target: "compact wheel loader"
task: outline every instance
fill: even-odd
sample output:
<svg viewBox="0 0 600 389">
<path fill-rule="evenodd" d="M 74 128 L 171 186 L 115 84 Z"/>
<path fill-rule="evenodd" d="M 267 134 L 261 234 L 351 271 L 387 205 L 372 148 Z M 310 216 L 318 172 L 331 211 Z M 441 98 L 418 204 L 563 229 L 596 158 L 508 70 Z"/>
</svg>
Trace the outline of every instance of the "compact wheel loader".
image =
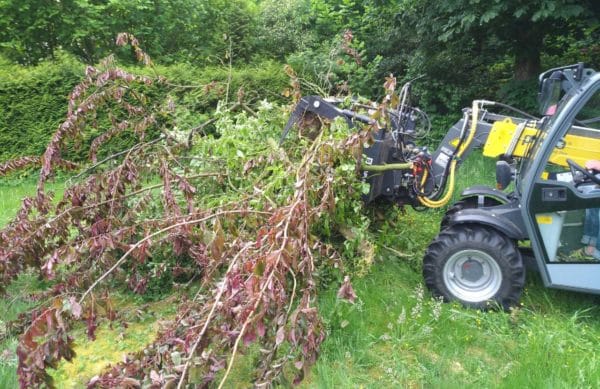
<svg viewBox="0 0 600 389">
<path fill-rule="evenodd" d="M 282 136 L 282 142 L 293 125 L 307 120 L 311 122 L 342 117 L 351 127 L 359 123 L 371 125 L 373 141 L 364 149 L 361 163 L 362 179 L 371 187 L 364 199 L 366 203 L 390 202 L 400 206 L 409 205 L 419 209 L 446 207 L 439 234 L 430 243 L 423 260 L 423 275 L 426 284 L 433 294 L 447 301 L 457 300 L 466 306 L 484 309 L 494 307 L 507 309 L 518 303 L 524 286 L 526 269 L 537 269 L 546 287 L 600 294 L 600 176 L 584 167 L 587 161 L 600 160 L 600 74 L 582 64 L 576 64 L 546 71 L 539 76 L 540 117 L 535 117 L 505 104 L 483 100 L 475 100 L 471 108 L 463 110 L 463 118 L 449 130 L 437 149 L 431 153 L 417 143 L 430 126 L 426 114 L 410 105 L 410 82 L 399 92 L 397 106 L 386 110 L 387 126 L 370 116 L 357 112 L 371 107 L 359 103 L 311 96 L 302 98 L 289 119 Z M 475 148 L 482 148 L 485 156 L 496 158 L 496 187 L 476 186 L 464 190 L 456 203 L 451 204 L 457 170 L 461 162 Z M 510 111 L 511 115 L 496 113 Z"/>
</svg>

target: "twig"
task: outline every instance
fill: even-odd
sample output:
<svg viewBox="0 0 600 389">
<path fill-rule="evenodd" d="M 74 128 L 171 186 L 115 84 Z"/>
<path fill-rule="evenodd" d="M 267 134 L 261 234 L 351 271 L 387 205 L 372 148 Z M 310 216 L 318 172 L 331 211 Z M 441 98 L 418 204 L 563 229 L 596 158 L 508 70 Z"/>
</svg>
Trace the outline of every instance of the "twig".
<svg viewBox="0 0 600 389">
<path fill-rule="evenodd" d="M 241 103 L 242 108 L 247 112 L 253 116 L 256 116 L 256 112 L 252 110 L 249 106 L 244 103 Z"/>
<path fill-rule="evenodd" d="M 188 149 L 192 147 L 192 141 L 193 135 L 194 133 L 202 130 L 209 125 L 213 123 L 217 120 L 216 118 L 212 118 L 193 128 L 189 131 L 187 142 L 187 147 Z"/>
<path fill-rule="evenodd" d="M 135 150 L 144 146 L 149 146 L 159 142 L 165 138 L 158 138 L 149 142 L 136 144 L 132 148 L 125 150 L 119 152 L 109 156 L 100 161 L 93 165 L 85 169 L 85 170 L 74 176 L 69 178 L 67 182 L 69 184 L 74 180 L 82 176 L 87 173 L 93 171 L 97 167 L 111 160 Z"/>
<path fill-rule="evenodd" d="M 183 370 L 182 375 L 180 379 L 178 384 L 177 389 L 181 389 L 184 382 L 191 361 L 199 343 L 203 337 L 207 329 L 211 319 L 223 293 L 226 287 L 226 283 L 225 279 L 227 275 L 232 269 L 235 264 L 242 253 L 246 251 L 250 246 L 254 245 L 254 242 L 249 242 L 244 248 L 237 253 L 230 263 L 228 268 L 223 278 L 223 282 L 219 290 L 206 320 L 203 327 L 198 336 L 189 354 Z"/>
<path fill-rule="evenodd" d="M 79 304 L 82 304 L 86 296 L 101 282 L 119 266 L 120 266 L 131 253 L 145 242 L 156 236 L 176 228 L 188 225 L 198 224 L 216 217 L 229 214 L 242 214 L 253 213 L 271 215 L 270 212 L 247 210 L 233 210 L 229 211 L 221 211 L 203 218 L 177 223 L 164 228 L 149 235 L 139 241 L 135 244 L 108 270 L 89 287 L 80 299 Z"/>
<path fill-rule="evenodd" d="M 293 300 L 294 302 L 297 286 L 297 282 L 296 277 L 294 272 L 290 269 L 289 271 L 292 276 L 293 280 L 293 287 L 289 305 L 286 313 L 286 317 L 288 317 L 290 312 L 293 305 Z"/>
<path fill-rule="evenodd" d="M 397 250 L 387 246 L 383 245 L 382 246 L 382 247 L 390 251 L 396 255 L 400 257 L 406 258 L 411 257 L 412 257 L 412 255 L 403 253 Z"/>
<path fill-rule="evenodd" d="M 129 158 L 131 154 L 134 150 L 132 148 L 126 155 L 124 159 L 121 163 L 118 169 L 118 173 L 116 182 L 113 186 L 111 193 L 110 209 L 109 210 L 110 220 L 109 224 L 112 228 L 113 211 L 114 212 L 116 198 L 118 189 L 122 179 L 121 174 L 122 176 L 123 168 L 125 167 L 125 163 Z"/>
<path fill-rule="evenodd" d="M 184 85 L 176 84 L 169 82 L 164 82 L 165 85 L 170 86 L 174 88 L 181 89 L 197 89 L 204 88 L 208 85 L 207 84 L 201 85 Z"/>
<path fill-rule="evenodd" d="M 206 127 L 214 123 L 219 119 L 215 118 L 212 118 L 191 129 L 190 129 L 187 140 L 187 147 L 188 149 L 192 147 L 192 141 L 194 133 L 201 131 Z M 241 96 L 238 96 L 238 101 L 229 108 L 226 109 L 227 112 L 233 112 L 241 108 L 248 113 L 253 116 L 257 115 L 255 111 L 250 108 L 247 104 L 243 102 Z"/>
<path fill-rule="evenodd" d="M 277 251 L 279 254 L 268 277 L 261 288 L 254 304 L 242 326 L 239 334 L 236 339 L 226 371 L 217 389 L 222 389 L 229 375 L 235 360 L 240 343 L 245 331 L 261 301 L 264 293 L 269 284 L 270 284 L 278 266 L 283 257 L 282 253 L 288 241 L 288 233 L 290 224 L 295 210 L 301 202 L 302 198 L 298 198 L 300 192 L 296 191 L 294 203 L 290 206 L 285 219 L 285 226 L 283 229 L 282 243 L 280 247 Z M 319 136 L 311 148 L 312 153 L 308 153 L 306 157 L 303 159 L 302 163 L 298 169 L 296 175 L 297 181 L 299 181 L 300 172 L 308 163 L 314 159 L 314 148 L 320 138 Z"/>
<path fill-rule="evenodd" d="M 232 59 L 233 55 L 232 50 L 232 38 L 233 37 L 229 36 L 229 48 L 228 52 L 229 60 L 229 66 L 227 82 L 226 87 L 225 104 L 229 103 L 228 102 L 230 87 L 231 82 L 232 78 L 232 71 L 233 73 L 232 66 Z"/>
<path fill-rule="evenodd" d="M 45 223 L 44 226 L 49 225 L 57 220 L 70 213 L 77 210 L 84 210 L 93 208 L 110 203 L 114 199 L 108 199 L 103 201 L 85 206 L 77 206 L 69 208 L 65 210 Z M 123 199 L 137 195 L 147 191 L 161 187 L 165 184 L 163 183 L 152 185 L 152 186 L 145 187 L 133 192 L 119 196 L 118 199 Z M 225 173 L 203 173 L 190 176 L 182 178 L 189 179 L 193 179 L 203 177 L 208 177 L 221 176 L 228 175 Z M 25 237 L 21 243 L 25 242 L 29 239 L 36 234 L 37 230 L 26 237 Z"/>
<path fill-rule="evenodd" d="M 163 145 L 163 147 L 169 156 L 179 167 L 180 168 L 185 171 L 186 169 L 179 161 L 171 152 L 168 147 L 167 147 Z"/>
<path fill-rule="evenodd" d="M 274 275 L 277 267 L 282 258 L 281 249 L 280 250 L 278 257 L 269 276 L 261 289 L 257 298 L 248 316 L 244 322 L 241 329 L 239 334 L 236 339 L 231 355 L 227 369 L 217 389 L 222 389 L 224 384 L 226 381 L 233 365 L 237 352 L 239 345 L 247 326 L 250 322 L 252 318 L 262 299 L 263 294 L 267 287 L 271 282 Z M 286 224 L 286 231 L 289 224 L 289 218 Z M 287 241 L 287 234 L 286 234 L 284 241 Z"/>
</svg>

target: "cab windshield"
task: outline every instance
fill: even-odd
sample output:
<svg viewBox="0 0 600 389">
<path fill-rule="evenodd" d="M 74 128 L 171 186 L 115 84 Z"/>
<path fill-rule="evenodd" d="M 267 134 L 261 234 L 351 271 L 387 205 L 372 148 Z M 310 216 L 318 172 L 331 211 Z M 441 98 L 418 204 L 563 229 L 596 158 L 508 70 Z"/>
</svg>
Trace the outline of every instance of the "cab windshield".
<svg viewBox="0 0 600 389">
<path fill-rule="evenodd" d="M 547 135 L 549 129 L 553 127 L 556 120 L 560 115 L 560 113 L 572 98 L 574 97 L 575 91 L 573 91 L 564 95 L 556 105 L 556 108 L 551 116 L 544 116 L 538 124 L 538 135 L 532 139 L 529 147 L 524 158 L 522 158 L 519 173 L 516 178 L 516 187 L 519 193 L 521 193 L 523 180 L 532 180 L 532 177 L 529 177 L 532 169 L 535 165 L 533 162 L 538 156 L 539 151 Z"/>
</svg>

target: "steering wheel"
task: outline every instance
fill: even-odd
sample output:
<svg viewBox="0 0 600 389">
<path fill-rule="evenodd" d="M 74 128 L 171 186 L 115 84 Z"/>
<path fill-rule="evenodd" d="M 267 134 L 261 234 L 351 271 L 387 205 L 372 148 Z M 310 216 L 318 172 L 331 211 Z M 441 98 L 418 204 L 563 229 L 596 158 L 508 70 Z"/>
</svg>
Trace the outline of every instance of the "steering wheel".
<svg viewBox="0 0 600 389">
<path fill-rule="evenodd" d="M 581 173 L 587 178 L 593 182 L 599 185 L 600 185 L 600 178 L 596 177 L 596 175 L 587 169 L 578 164 L 577 163 L 570 159 L 565 159 L 568 164 L 570 168 L 573 175 L 574 176 L 575 176 L 574 172 L 579 172 Z"/>
</svg>

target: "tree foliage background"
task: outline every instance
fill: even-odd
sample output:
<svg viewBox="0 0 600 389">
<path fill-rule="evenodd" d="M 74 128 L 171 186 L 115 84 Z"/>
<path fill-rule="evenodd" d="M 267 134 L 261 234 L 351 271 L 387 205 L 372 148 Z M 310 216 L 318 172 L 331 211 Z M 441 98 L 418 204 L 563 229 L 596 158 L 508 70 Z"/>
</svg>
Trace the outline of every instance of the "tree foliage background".
<svg viewBox="0 0 600 389">
<path fill-rule="evenodd" d="M 281 80 L 283 63 L 289 63 L 302 79 L 309 80 L 314 92 L 329 94 L 360 94 L 373 98 L 379 97 L 381 81 L 392 72 L 400 81 L 421 77 L 417 86 L 420 106 L 432 115 L 440 133 L 445 132 L 445 124 L 459 115 L 460 109 L 475 98 L 497 99 L 531 111 L 536 107 L 534 79 L 542 69 L 582 61 L 596 68 L 600 59 L 599 26 L 600 7 L 597 2 L 567 0 L 495 1 L 457 0 L 441 2 L 429 0 L 283 0 L 179 0 L 173 1 L 133 0 L 1 0 L 0 5 L 0 99 L 5 120 L 0 124 L 0 143 L 6 144 L 6 132 L 24 134 L 29 138 L 44 138 L 40 123 L 56 123 L 64 112 L 60 106 L 75 81 L 70 75 L 77 62 L 92 64 L 114 51 L 114 37 L 121 32 L 133 33 L 156 63 L 174 67 L 164 71 L 182 76 L 182 63 L 186 68 L 185 81 L 192 82 L 195 76 L 209 82 L 192 69 L 226 65 L 236 70 L 249 66 L 265 67 L 274 79 Z M 281 82 L 265 82 L 257 90 L 265 97 L 281 96 Z M 342 34 L 348 30 L 353 34 L 352 47 L 344 48 Z M 127 48 L 116 52 L 121 61 L 133 64 Z M 195 106 L 197 115 L 206 114 L 216 107 L 200 104 Z M 39 98 L 47 108 L 30 116 L 27 106 L 39 107 Z M 350 48 L 356 55 L 339 59 Z M 227 81 L 227 74 L 221 73 L 215 77 L 220 81 Z M 57 72 L 64 75 L 58 85 L 54 85 Z M 36 76 L 11 77 L 29 71 Z M 47 126 L 46 137 L 54 126 Z"/>
</svg>

